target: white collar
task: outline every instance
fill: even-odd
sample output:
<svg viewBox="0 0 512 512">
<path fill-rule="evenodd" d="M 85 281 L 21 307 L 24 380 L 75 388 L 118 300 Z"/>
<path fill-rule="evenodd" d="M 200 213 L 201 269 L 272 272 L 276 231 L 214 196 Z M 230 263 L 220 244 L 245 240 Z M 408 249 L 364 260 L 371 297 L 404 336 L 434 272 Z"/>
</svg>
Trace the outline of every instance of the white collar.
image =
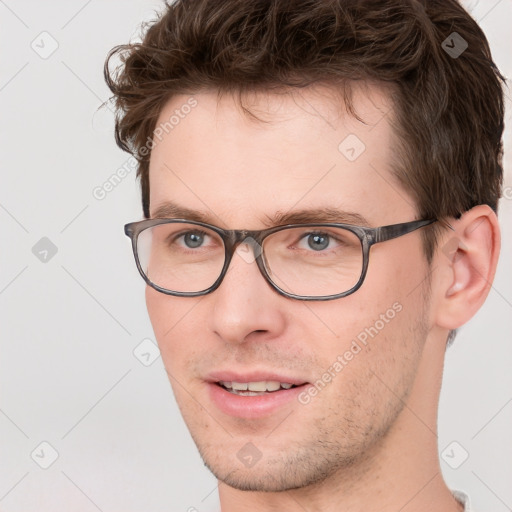
<svg viewBox="0 0 512 512">
<path fill-rule="evenodd" d="M 456 500 L 461 503 L 464 507 L 464 512 L 473 512 L 473 510 L 471 507 L 470 499 L 468 495 L 464 492 L 459 490 L 452 490 L 452 493 Z"/>
</svg>

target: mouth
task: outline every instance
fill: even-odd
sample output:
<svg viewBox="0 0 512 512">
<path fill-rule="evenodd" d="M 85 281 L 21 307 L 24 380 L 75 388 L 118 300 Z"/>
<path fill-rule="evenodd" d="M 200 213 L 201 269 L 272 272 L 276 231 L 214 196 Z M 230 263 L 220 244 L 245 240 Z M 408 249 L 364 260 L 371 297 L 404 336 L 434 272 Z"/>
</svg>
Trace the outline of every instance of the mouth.
<svg viewBox="0 0 512 512">
<path fill-rule="evenodd" d="M 216 384 L 230 393 L 241 396 L 260 396 L 284 390 L 288 390 L 301 386 L 299 385 L 285 382 L 271 381 L 242 382 L 228 381 L 219 381 L 214 384 Z"/>
<path fill-rule="evenodd" d="M 292 407 L 297 401 L 298 395 L 306 389 L 310 384 L 301 379 L 288 376 L 264 372 L 236 373 L 229 371 L 210 374 L 207 381 L 210 399 L 216 408 L 228 416 L 250 419 L 264 418 L 274 414 L 284 407 Z"/>
</svg>

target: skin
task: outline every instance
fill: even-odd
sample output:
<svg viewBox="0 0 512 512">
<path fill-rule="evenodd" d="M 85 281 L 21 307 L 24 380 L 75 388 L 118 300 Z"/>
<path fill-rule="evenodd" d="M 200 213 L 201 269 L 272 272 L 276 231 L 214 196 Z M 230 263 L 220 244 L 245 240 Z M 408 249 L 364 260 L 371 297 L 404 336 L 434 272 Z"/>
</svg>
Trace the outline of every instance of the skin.
<svg viewBox="0 0 512 512">
<path fill-rule="evenodd" d="M 179 408 L 204 461 L 218 479 L 222 512 L 286 510 L 416 512 L 461 510 L 442 479 L 438 457 L 436 422 L 447 333 L 466 322 L 484 302 L 493 278 L 499 250 L 499 232 L 495 214 L 487 206 L 477 206 L 452 223 L 454 231 L 444 229 L 430 269 L 424 257 L 420 230 L 373 247 L 366 281 L 356 293 L 338 300 L 308 303 L 279 296 L 264 280 L 255 263 L 238 256 L 248 247 L 239 246 L 221 287 L 207 296 L 192 298 L 171 297 L 147 287 L 145 302 Z M 232 95 L 218 98 L 216 90 L 196 93 L 197 106 L 153 147 L 150 168 L 150 212 L 169 201 L 203 214 L 210 223 L 228 229 L 264 229 L 273 214 L 327 206 L 364 215 L 371 227 L 410 221 L 417 218 L 413 198 L 392 178 L 391 165 L 395 141 L 390 123 L 392 108 L 387 90 L 374 84 L 354 89 L 354 105 L 364 124 L 337 107 L 331 89 L 317 86 L 286 94 L 254 94 L 244 100 L 247 107 L 270 123 L 261 123 L 244 115 Z M 294 400 L 267 417 L 249 420 L 231 417 L 221 412 L 209 398 L 205 376 L 214 369 L 279 371 L 313 383 L 351 346 L 351 342 L 397 302 L 403 309 L 306 405 Z M 348 134 L 356 134 L 365 144 L 366 150 L 352 163 L 341 154 L 337 147 Z M 244 467 L 236 453 L 250 441 L 261 453 L 261 459 L 251 468 Z M 185 95 L 172 98 L 161 112 L 161 123 L 189 99 Z"/>
</svg>

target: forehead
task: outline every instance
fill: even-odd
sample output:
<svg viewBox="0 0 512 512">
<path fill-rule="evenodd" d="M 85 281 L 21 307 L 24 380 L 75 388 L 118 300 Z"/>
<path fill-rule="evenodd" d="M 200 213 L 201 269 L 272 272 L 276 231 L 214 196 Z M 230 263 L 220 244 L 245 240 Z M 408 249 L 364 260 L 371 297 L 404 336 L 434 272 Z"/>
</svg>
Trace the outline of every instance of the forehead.
<svg viewBox="0 0 512 512">
<path fill-rule="evenodd" d="M 231 94 L 218 95 L 217 91 L 175 96 L 163 108 L 156 126 L 150 165 L 150 209 L 152 214 L 163 202 L 168 201 L 209 214 L 213 223 L 227 226 L 260 229 L 257 219 L 296 208 L 305 209 L 322 207 L 337 208 L 358 213 L 368 218 L 381 214 L 386 208 L 411 210 L 411 201 L 403 201 L 405 193 L 392 178 L 394 135 L 390 124 L 393 112 L 389 93 L 382 86 L 352 86 L 352 101 L 357 117 L 346 112 L 341 96 L 332 88 L 321 86 L 282 92 L 254 92 L 243 97 L 243 105 L 261 120 L 246 114 L 235 96 Z M 400 196 L 402 205 L 396 205 Z"/>
</svg>

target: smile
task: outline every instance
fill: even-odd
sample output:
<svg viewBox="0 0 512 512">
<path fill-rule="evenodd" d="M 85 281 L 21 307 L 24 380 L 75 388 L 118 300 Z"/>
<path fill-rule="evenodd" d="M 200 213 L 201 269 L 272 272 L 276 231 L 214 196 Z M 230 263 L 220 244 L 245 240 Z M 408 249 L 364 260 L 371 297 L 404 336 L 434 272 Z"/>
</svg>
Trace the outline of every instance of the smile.
<svg viewBox="0 0 512 512">
<path fill-rule="evenodd" d="M 297 404 L 297 396 L 305 389 L 312 385 L 306 382 L 288 378 L 280 380 L 248 380 L 244 382 L 239 382 L 246 379 L 239 376 L 238 380 L 227 380 L 218 378 L 213 381 L 206 382 L 209 398 L 216 409 L 228 416 L 249 419 L 255 419 L 269 417 L 283 409 L 292 407 Z M 286 382 L 286 380 L 295 380 L 295 382 Z"/>
<path fill-rule="evenodd" d="M 275 381 L 267 381 L 247 382 L 243 383 L 239 382 L 234 382 L 219 381 L 217 384 L 233 394 L 244 396 L 259 396 L 268 393 L 272 393 L 281 390 L 287 390 L 297 386 L 293 384 Z"/>
</svg>

